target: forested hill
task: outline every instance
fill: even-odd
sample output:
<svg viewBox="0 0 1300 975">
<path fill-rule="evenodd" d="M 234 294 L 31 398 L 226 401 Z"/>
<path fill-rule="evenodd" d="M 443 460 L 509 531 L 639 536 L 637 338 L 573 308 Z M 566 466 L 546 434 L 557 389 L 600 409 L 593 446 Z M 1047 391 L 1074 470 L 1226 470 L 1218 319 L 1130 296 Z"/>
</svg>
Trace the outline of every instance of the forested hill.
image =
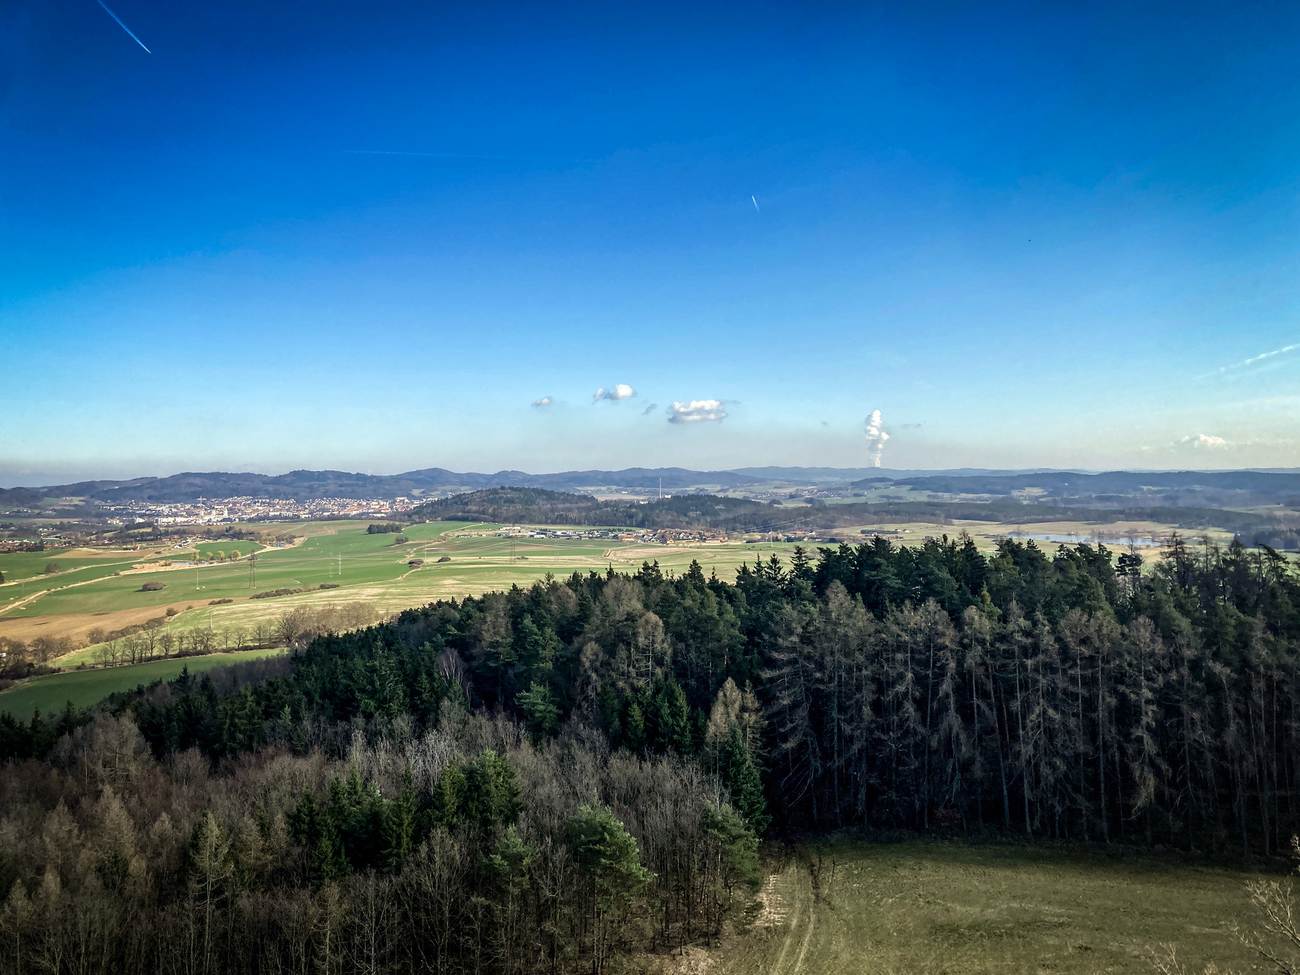
<svg viewBox="0 0 1300 975">
<path fill-rule="evenodd" d="M 879 540 L 747 565 L 730 584 L 692 570 L 673 578 L 646 564 L 635 576 L 591 573 L 405 612 L 382 626 L 313 640 L 287 660 L 174 683 L 117 699 L 110 715 L 67 714 L 20 723 L 0 715 L 0 834 L 32 841 L 0 844 L 0 882 L 7 891 L 0 927 L 0 971 L 297 971 L 311 958 L 326 972 L 363 959 L 365 970 L 502 974 L 605 972 L 619 953 L 715 937 L 727 917 L 744 908 L 757 877 L 755 836 L 768 832 L 879 828 L 979 832 L 1270 854 L 1300 828 L 1300 576 L 1273 554 L 1176 545 L 1166 560 L 1144 572 L 1138 557 L 1083 545 L 1048 553 L 1008 540 L 989 558 L 963 540 L 900 549 Z"/>
<path fill-rule="evenodd" d="M 811 509 L 805 509 L 792 517 L 774 505 L 751 500 L 694 494 L 647 502 L 627 501 L 602 501 L 590 496 L 530 488 L 505 487 L 467 493 L 427 503 L 416 508 L 411 514 L 414 519 L 481 521 L 541 524 L 598 525 L 643 528 L 704 528 L 742 530 L 756 530 L 763 526 L 785 525 L 805 519 Z"/>
</svg>

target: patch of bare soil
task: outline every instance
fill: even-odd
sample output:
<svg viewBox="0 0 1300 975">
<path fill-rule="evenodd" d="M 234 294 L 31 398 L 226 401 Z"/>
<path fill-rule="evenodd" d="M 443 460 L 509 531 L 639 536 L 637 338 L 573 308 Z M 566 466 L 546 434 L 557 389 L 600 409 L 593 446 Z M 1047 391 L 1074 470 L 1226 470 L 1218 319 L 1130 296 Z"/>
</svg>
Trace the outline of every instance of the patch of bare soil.
<svg viewBox="0 0 1300 975">
<path fill-rule="evenodd" d="M 98 613 L 66 614 L 12 618 L 0 617 L 0 637 L 28 642 L 38 637 L 69 638 L 75 643 L 85 643 L 90 630 L 98 628 L 107 632 L 146 622 L 151 619 L 164 616 L 168 606 L 151 606 Z M 171 604 L 178 612 L 201 603 L 192 601 Z"/>
<path fill-rule="evenodd" d="M 789 910 L 784 899 L 776 889 L 778 875 L 774 873 L 769 876 L 757 896 L 759 904 L 759 909 L 753 925 L 756 928 L 778 927 L 784 924 L 789 914 Z"/>
</svg>

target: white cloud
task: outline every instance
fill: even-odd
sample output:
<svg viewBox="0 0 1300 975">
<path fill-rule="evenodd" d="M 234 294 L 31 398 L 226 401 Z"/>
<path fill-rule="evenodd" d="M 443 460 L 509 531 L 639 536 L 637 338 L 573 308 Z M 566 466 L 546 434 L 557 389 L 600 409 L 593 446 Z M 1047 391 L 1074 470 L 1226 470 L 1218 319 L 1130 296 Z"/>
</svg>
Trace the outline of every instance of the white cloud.
<svg viewBox="0 0 1300 975">
<path fill-rule="evenodd" d="M 619 383 L 607 388 L 603 386 L 598 388 L 593 395 L 593 403 L 603 400 L 616 401 L 628 399 L 636 397 L 636 391 L 630 384 Z"/>
<path fill-rule="evenodd" d="M 553 397 L 546 395 L 532 402 L 532 406 L 539 409 L 544 409 L 553 405 Z"/>
<path fill-rule="evenodd" d="M 1198 450 L 1221 450 L 1230 448 L 1234 445 L 1224 438 L 1219 436 L 1201 433 L 1193 435 L 1187 435 L 1174 442 L 1173 447 L 1188 447 Z"/>
<path fill-rule="evenodd" d="M 670 423 L 683 424 L 705 422 L 720 422 L 728 416 L 722 401 L 715 399 L 686 401 L 674 401 L 668 409 L 668 419 Z"/>
</svg>

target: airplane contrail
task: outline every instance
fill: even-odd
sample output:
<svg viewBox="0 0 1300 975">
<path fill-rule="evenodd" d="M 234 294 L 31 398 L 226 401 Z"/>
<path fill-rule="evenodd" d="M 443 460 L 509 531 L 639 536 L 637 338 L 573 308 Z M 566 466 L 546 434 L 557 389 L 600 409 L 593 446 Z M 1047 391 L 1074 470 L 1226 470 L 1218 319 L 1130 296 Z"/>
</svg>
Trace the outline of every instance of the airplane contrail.
<svg viewBox="0 0 1300 975">
<path fill-rule="evenodd" d="M 751 195 L 751 200 L 753 203 L 756 212 L 761 212 L 760 208 L 754 195 Z"/>
<path fill-rule="evenodd" d="M 152 53 L 149 49 L 103 0 L 98 0 L 99 4 L 120 27 L 147 53 Z"/>
</svg>

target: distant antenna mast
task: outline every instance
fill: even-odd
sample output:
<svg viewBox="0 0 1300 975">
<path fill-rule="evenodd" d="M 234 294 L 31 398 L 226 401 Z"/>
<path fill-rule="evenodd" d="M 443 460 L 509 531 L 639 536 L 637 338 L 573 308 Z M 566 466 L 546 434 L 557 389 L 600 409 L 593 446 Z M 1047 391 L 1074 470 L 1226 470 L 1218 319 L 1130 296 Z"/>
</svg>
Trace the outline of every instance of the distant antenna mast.
<svg viewBox="0 0 1300 975">
<path fill-rule="evenodd" d="M 660 476 L 658 480 L 658 500 L 662 501 L 663 497 L 662 482 L 662 476 Z"/>
<path fill-rule="evenodd" d="M 249 589 L 251 590 L 255 585 L 255 571 L 256 551 L 250 553 L 250 568 Z"/>
</svg>

